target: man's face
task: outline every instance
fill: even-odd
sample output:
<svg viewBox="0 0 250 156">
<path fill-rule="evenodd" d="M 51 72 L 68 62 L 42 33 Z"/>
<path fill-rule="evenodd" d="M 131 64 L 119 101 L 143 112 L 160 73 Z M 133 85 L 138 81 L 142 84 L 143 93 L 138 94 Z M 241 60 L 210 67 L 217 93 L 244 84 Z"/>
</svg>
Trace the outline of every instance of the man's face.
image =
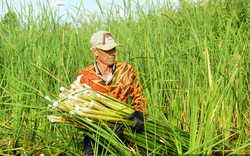
<svg viewBox="0 0 250 156">
<path fill-rule="evenodd" d="M 113 64 L 115 59 L 116 49 L 117 48 L 114 48 L 110 50 L 103 50 L 99 49 L 98 52 L 97 60 L 98 58 L 99 60 L 100 61 L 104 64 L 108 66 L 114 65 Z"/>
</svg>

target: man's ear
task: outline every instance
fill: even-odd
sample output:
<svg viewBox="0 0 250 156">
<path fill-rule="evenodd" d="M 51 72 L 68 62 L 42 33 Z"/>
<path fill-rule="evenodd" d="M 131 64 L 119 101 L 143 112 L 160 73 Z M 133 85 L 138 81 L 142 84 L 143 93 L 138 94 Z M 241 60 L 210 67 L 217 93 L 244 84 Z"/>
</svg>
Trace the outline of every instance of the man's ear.
<svg viewBox="0 0 250 156">
<path fill-rule="evenodd" d="M 97 58 L 98 55 L 98 51 L 99 52 L 96 48 L 91 48 L 91 50 Z"/>
</svg>

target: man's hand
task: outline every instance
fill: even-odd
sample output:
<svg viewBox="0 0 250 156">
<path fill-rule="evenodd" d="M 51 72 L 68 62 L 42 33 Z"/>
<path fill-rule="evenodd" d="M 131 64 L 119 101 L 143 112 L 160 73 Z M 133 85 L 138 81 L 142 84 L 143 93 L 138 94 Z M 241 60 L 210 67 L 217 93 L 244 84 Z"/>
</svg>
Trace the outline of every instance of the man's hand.
<svg viewBox="0 0 250 156">
<path fill-rule="evenodd" d="M 122 124 L 116 124 L 116 126 L 114 132 L 119 138 L 122 137 L 123 133 L 123 129 L 124 125 Z"/>
<path fill-rule="evenodd" d="M 144 118 L 143 113 L 139 111 L 135 111 L 134 113 L 129 116 L 129 119 L 134 120 L 133 124 L 132 124 L 131 128 L 133 132 L 143 129 L 144 125 Z"/>
</svg>

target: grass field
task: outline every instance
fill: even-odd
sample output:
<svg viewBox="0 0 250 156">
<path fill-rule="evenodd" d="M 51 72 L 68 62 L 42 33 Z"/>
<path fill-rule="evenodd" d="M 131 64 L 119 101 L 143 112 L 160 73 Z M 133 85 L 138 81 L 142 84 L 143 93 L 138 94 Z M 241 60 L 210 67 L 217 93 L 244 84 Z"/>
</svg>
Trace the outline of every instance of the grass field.
<svg viewBox="0 0 250 156">
<path fill-rule="evenodd" d="M 102 8 L 103 12 L 101 15 L 85 14 L 80 21 L 69 16 L 73 20 L 72 24 L 61 21 L 57 14 L 46 4 L 42 4 L 43 11 L 35 17 L 32 13 L 32 8 L 22 8 L 20 12 L 15 12 L 14 6 L 9 5 L 10 11 L 17 13 L 2 19 L 0 25 L 0 111 L 0 155 L 38 155 L 43 153 L 47 155 L 83 155 L 82 132 L 73 126 L 56 124 L 51 124 L 45 117 L 51 113 L 47 108 L 48 103 L 44 98 L 45 96 L 56 97 L 59 93 L 60 86 L 69 87 L 73 82 L 77 72 L 94 62 L 95 58 L 90 49 L 89 39 L 96 30 L 107 30 L 113 34 L 117 42 L 123 45 L 117 52 L 117 60 L 127 62 L 133 65 L 137 72 L 148 102 L 147 113 L 155 118 L 177 127 L 191 134 L 187 154 L 250 154 L 250 106 L 250 69 L 249 34 L 250 22 L 248 18 L 250 14 L 249 0 L 221 0 L 194 3 L 182 1 L 178 7 L 173 7 L 169 4 L 161 5 L 161 10 L 150 3 L 144 6 L 137 7 L 136 12 L 130 7 L 137 4 L 132 1 L 124 1 L 124 8 L 120 8 L 125 12 L 124 18 L 117 13 L 118 6 L 113 5 L 113 9 Z M 177 148 L 182 148 L 182 145 L 177 143 Z M 82 12 L 80 7 L 76 11 Z"/>
</svg>

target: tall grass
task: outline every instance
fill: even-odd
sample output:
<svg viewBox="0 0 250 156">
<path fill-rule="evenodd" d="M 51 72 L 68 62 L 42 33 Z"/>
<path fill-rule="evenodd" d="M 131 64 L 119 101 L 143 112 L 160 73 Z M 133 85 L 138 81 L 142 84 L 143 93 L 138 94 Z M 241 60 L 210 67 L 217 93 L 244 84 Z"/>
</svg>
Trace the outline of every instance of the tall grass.
<svg viewBox="0 0 250 156">
<path fill-rule="evenodd" d="M 21 12 L 16 12 L 18 20 L 4 23 L 2 18 L 0 33 L 0 109 L 0 154 L 10 154 L 19 153 L 32 155 L 44 153 L 48 155 L 57 154 L 68 154 L 83 155 L 82 132 L 73 126 L 63 125 L 52 125 L 45 119 L 49 113 L 44 96 L 54 97 L 58 95 L 60 86 L 69 86 L 74 80 L 76 73 L 95 61 L 94 55 L 89 50 L 90 46 L 89 41 L 92 34 L 98 30 L 108 30 L 114 35 L 117 42 L 124 45 L 117 51 L 117 60 L 129 62 L 135 67 L 148 100 L 147 113 L 155 117 L 190 133 L 190 140 L 187 154 L 209 154 L 213 153 L 228 154 L 244 154 L 249 153 L 249 128 L 250 124 L 249 119 L 250 92 L 249 81 L 250 72 L 249 35 L 248 29 L 250 25 L 248 20 L 249 12 L 249 0 L 231 1 L 210 1 L 206 2 L 200 1 L 194 4 L 183 1 L 176 7 L 172 7 L 168 2 L 161 6 L 161 10 L 157 7 L 150 3 L 144 6 L 137 7 L 136 11 L 132 10 L 133 5 L 139 5 L 132 1 L 124 1 L 124 8 L 119 8 L 125 12 L 124 18 L 117 11 L 119 7 L 112 4 L 112 9 L 102 8 L 102 14 L 96 16 L 90 13 L 83 18 L 80 22 L 76 20 L 70 25 L 60 20 L 57 13 L 47 4 L 41 4 L 41 14 L 34 16 L 31 5 L 29 8 L 21 8 Z M 15 11 L 12 7 L 10 3 L 8 11 Z M 74 7 L 79 13 L 83 13 L 80 8 Z M 176 147 L 182 148 L 182 144 L 177 142 Z"/>
</svg>

